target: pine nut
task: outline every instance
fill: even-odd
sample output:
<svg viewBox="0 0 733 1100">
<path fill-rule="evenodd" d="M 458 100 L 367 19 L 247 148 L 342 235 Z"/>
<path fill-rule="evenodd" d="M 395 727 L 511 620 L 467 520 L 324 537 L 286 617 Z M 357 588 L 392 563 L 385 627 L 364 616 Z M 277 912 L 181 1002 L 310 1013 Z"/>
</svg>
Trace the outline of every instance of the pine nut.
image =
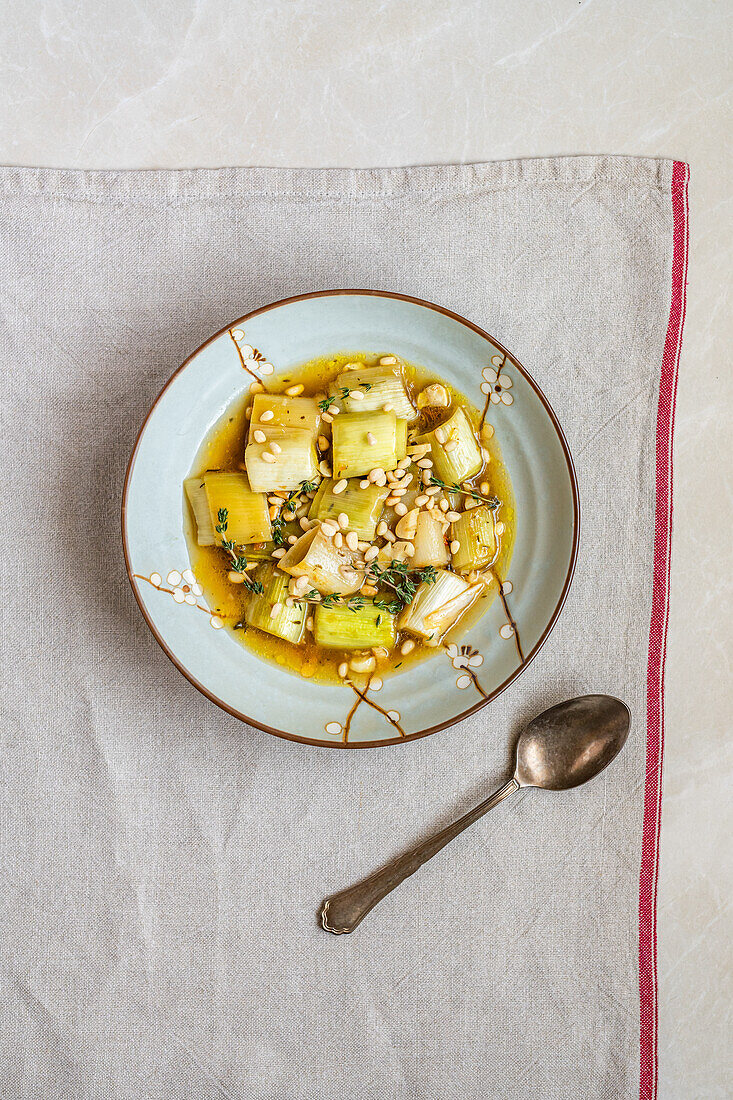
<svg viewBox="0 0 733 1100">
<path fill-rule="evenodd" d="M 332 492 L 335 494 L 340 494 L 347 488 L 348 482 L 346 479 L 340 479 L 333 487 Z"/>
<path fill-rule="evenodd" d="M 279 511 L 279 506 L 275 505 L 271 505 L 268 510 L 269 517 L 271 521 L 277 518 Z"/>
<path fill-rule="evenodd" d="M 304 532 L 310 530 L 311 526 L 311 521 L 305 517 L 302 517 L 299 521 L 300 526 Z"/>
<path fill-rule="evenodd" d="M 382 537 L 389 542 L 393 543 L 396 542 L 396 536 L 390 530 L 386 530 Z"/>
<path fill-rule="evenodd" d="M 431 444 L 427 443 L 420 444 L 415 444 L 407 448 L 408 454 L 414 457 L 419 457 L 427 453 L 431 448 Z"/>
<path fill-rule="evenodd" d="M 365 553 L 364 557 L 367 562 L 371 561 L 378 556 L 379 551 L 377 547 L 372 545 Z"/>
<path fill-rule="evenodd" d="M 373 433 L 369 431 L 367 434 L 367 441 L 370 446 L 374 446 L 377 442 L 376 438 Z"/>
<path fill-rule="evenodd" d="M 329 415 L 327 412 L 323 412 L 325 413 L 322 413 L 322 418 L 325 422 L 330 423 L 334 422 L 333 421 L 333 416 Z"/>
<path fill-rule="evenodd" d="M 400 652 L 404 655 L 406 655 L 413 651 L 415 647 L 415 643 L 412 639 L 408 639 L 402 644 Z"/>
<path fill-rule="evenodd" d="M 366 584 L 362 586 L 361 593 L 367 596 L 372 596 L 377 594 L 377 588 L 373 586 Z"/>
<path fill-rule="evenodd" d="M 369 487 L 370 483 L 368 479 L 362 479 L 359 484 L 362 489 Z"/>
<path fill-rule="evenodd" d="M 415 464 L 421 469 L 431 469 L 433 465 L 432 459 L 425 458 L 420 460 Z"/>
<path fill-rule="evenodd" d="M 270 441 L 270 451 L 276 455 L 281 453 L 282 449 L 280 445 L 273 441 Z"/>
<path fill-rule="evenodd" d="M 263 383 L 256 380 L 251 383 L 249 388 L 249 392 L 254 394 L 255 393 L 263 392 L 265 387 Z"/>
<path fill-rule="evenodd" d="M 430 498 L 429 498 L 427 494 L 422 494 L 415 499 L 415 504 L 417 507 L 421 507 L 426 504 Z"/>
<path fill-rule="evenodd" d="M 274 418 L 274 412 L 270 409 L 263 411 L 260 417 L 260 422 L 266 422 Z"/>
<path fill-rule="evenodd" d="M 398 516 L 403 516 L 407 514 L 408 509 L 406 505 L 402 501 L 398 501 L 395 505 L 395 511 Z"/>
<path fill-rule="evenodd" d="M 366 541 L 360 540 L 358 542 L 358 548 L 361 552 L 365 552 L 371 547 L 371 543 Z"/>
<path fill-rule="evenodd" d="M 455 440 L 450 440 L 445 444 L 444 449 L 446 453 L 450 453 L 457 448 L 458 444 Z"/>
<path fill-rule="evenodd" d="M 334 544 L 338 549 L 342 548 L 344 540 L 342 535 L 339 530 L 333 537 Z"/>
<path fill-rule="evenodd" d="M 318 448 L 322 451 L 329 449 L 330 445 L 328 438 L 323 435 L 319 435 L 317 441 Z"/>
<path fill-rule="evenodd" d="M 441 486 L 432 486 L 426 489 L 427 496 L 434 496 L 438 494 L 441 490 Z"/>
<path fill-rule="evenodd" d="M 407 457 L 398 462 L 398 469 L 405 470 L 411 465 L 412 459 Z"/>
<path fill-rule="evenodd" d="M 273 551 L 272 557 L 276 559 L 282 558 L 287 552 L 284 548 L 280 548 Z"/>
<path fill-rule="evenodd" d="M 241 584 L 244 582 L 244 578 L 242 574 L 233 570 L 228 572 L 228 578 L 231 583 L 236 584 Z"/>
<path fill-rule="evenodd" d="M 294 397 L 298 396 L 302 393 L 304 389 L 304 385 L 300 384 L 297 384 L 286 388 L 285 393 L 287 396 Z"/>
<path fill-rule="evenodd" d="M 346 534 L 345 539 L 346 545 L 350 550 L 355 551 L 358 549 L 358 536 L 356 532 L 351 531 Z"/>
<path fill-rule="evenodd" d="M 358 656 L 351 659 L 349 663 L 352 670 L 358 673 L 364 673 L 373 671 L 376 666 L 376 658 L 371 654 L 367 656 Z"/>
<path fill-rule="evenodd" d="M 440 502 L 439 506 L 441 511 L 446 512 L 448 511 L 450 506 L 448 501 L 444 497 Z"/>
<path fill-rule="evenodd" d="M 486 480 L 480 483 L 480 493 L 484 495 L 489 495 L 489 484 Z"/>
<path fill-rule="evenodd" d="M 261 456 L 264 461 L 271 464 L 276 462 L 277 460 L 275 455 L 267 451 L 264 451 Z"/>
<path fill-rule="evenodd" d="M 281 602 L 277 602 L 272 605 L 270 612 L 270 618 L 274 618 L 281 613 L 283 606 Z"/>
<path fill-rule="evenodd" d="M 368 475 L 368 479 L 373 482 L 377 482 L 379 478 L 384 478 L 386 483 L 386 474 L 384 470 L 380 467 L 376 467 L 370 471 Z"/>
<path fill-rule="evenodd" d="M 399 498 L 403 496 L 408 492 L 407 488 L 397 488 L 392 491 L 392 496 Z"/>
<path fill-rule="evenodd" d="M 504 522 L 498 522 L 496 525 L 495 531 L 498 537 L 504 533 L 505 527 Z"/>
<path fill-rule="evenodd" d="M 339 414 L 340 410 L 338 406 L 331 404 L 327 409 L 327 413 L 333 417 Z"/>
<path fill-rule="evenodd" d="M 253 436 L 254 440 L 259 443 L 264 443 L 266 440 L 266 436 L 264 432 L 258 429 L 254 431 Z"/>
<path fill-rule="evenodd" d="M 314 631 L 314 616 L 308 616 L 306 620 L 306 628 L 312 632 Z"/>
<path fill-rule="evenodd" d="M 347 662 L 342 662 L 338 667 L 338 673 L 339 677 L 344 678 L 348 675 L 349 668 Z"/>
<path fill-rule="evenodd" d="M 399 502 L 399 498 L 390 494 L 385 500 L 385 506 L 392 506 Z"/>
<path fill-rule="evenodd" d="M 348 395 L 351 399 L 356 401 L 360 401 L 364 400 L 365 395 L 361 390 L 353 389 Z"/>
<path fill-rule="evenodd" d="M 448 511 L 445 518 L 451 522 L 458 522 L 461 517 L 460 513 L 453 511 Z"/>
<path fill-rule="evenodd" d="M 397 360 L 395 356 L 388 356 L 382 357 L 379 361 L 380 365 L 391 365 L 396 364 Z"/>
<path fill-rule="evenodd" d="M 383 685 L 383 681 L 381 677 L 373 677 L 369 684 L 370 690 L 377 691 L 381 689 Z"/>
<path fill-rule="evenodd" d="M 251 407 L 247 407 L 245 411 L 245 416 L 246 420 L 251 420 L 252 414 L 252 409 Z"/>
<path fill-rule="evenodd" d="M 338 530 L 337 526 L 336 526 L 332 521 L 321 523 L 321 530 L 326 536 L 330 538 L 335 536 Z"/>
<path fill-rule="evenodd" d="M 321 460 L 319 463 L 319 472 L 325 477 L 332 477 L 332 471 L 331 467 L 327 461 Z"/>
<path fill-rule="evenodd" d="M 297 542 L 298 538 L 296 535 L 289 535 L 287 539 L 287 541 L 289 545 L 293 545 Z"/>
<path fill-rule="evenodd" d="M 442 427 L 437 427 L 434 432 L 435 439 L 441 444 L 443 444 L 447 441 L 448 435 L 447 431 Z"/>
<path fill-rule="evenodd" d="M 375 533 L 379 536 L 384 536 L 388 530 L 388 526 L 385 521 L 381 521 L 378 525 Z"/>
<path fill-rule="evenodd" d="M 459 540 L 453 540 L 450 544 L 450 550 L 451 554 L 455 554 L 459 551 L 461 544 Z"/>
<path fill-rule="evenodd" d="M 346 530 L 349 526 L 349 518 L 347 514 L 342 512 L 343 513 L 338 514 L 337 519 L 338 526 L 343 530 Z"/>
</svg>

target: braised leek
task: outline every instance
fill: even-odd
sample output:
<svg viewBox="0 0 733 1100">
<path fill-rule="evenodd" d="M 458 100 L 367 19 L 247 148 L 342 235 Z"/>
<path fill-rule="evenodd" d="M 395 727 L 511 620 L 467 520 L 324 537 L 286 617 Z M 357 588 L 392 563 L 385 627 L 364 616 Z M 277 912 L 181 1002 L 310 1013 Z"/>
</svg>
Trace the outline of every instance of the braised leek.
<svg viewBox="0 0 733 1100">
<path fill-rule="evenodd" d="M 248 625 L 295 644 L 300 644 L 305 629 L 306 609 L 304 604 L 296 603 L 291 607 L 287 606 L 289 577 L 285 575 L 272 563 L 263 563 L 257 570 L 255 577 L 264 587 L 264 593 L 249 595 L 245 611 L 245 620 Z"/>
<path fill-rule="evenodd" d="M 184 484 L 184 490 L 193 515 L 196 527 L 197 541 L 198 546 L 208 546 L 215 545 L 218 541 L 217 536 L 211 521 L 211 517 L 203 477 L 185 479 Z"/>
<path fill-rule="evenodd" d="M 296 428 L 308 430 L 314 437 L 317 433 L 320 420 L 320 414 L 316 400 L 309 397 L 290 397 L 282 394 L 278 395 L 257 393 L 253 399 L 250 429 L 269 427 Z M 272 416 L 266 416 L 264 421 L 261 416 L 270 412 Z"/>
<path fill-rule="evenodd" d="M 496 557 L 497 545 L 495 530 L 495 511 L 484 505 L 464 511 L 458 520 L 451 525 L 451 542 L 458 542 L 459 546 L 452 554 L 453 567 L 460 573 L 484 568 L 492 564 Z"/>
<path fill-rule="evenodd" d="M 397 417 L 409 421 L 415 420 L 417 413 L 408 396 L 403 377 L 401 366 L 397 362 L 393 365 L 378 365 L 345 372 L 337 376 L 331 392 L 342 404 L 345 411 L 349 412 L 382 410 L 386 404 L 391 406 Z M 363 397 L 357 398 L 352 396 L 355 391 L 361 393 Z"/>
<path fill-rule="evenodd" d="M 312 503 L 308 514 L 310 519 L 324 520 L 334 518 L 343 513 L 347 515 L 349 529 L 356 531 L 360 539 L 371 542 L 374 538 L 376 529 L 389 489 L 372 484 L 362 489 L 359 484 L 359 479 L 351 479 L 346 487 L 339 495 L 333 492 L 334 480 L 325 478 L 321 483 Z"/>
<path fill-rule="evenodd" d="M 266 498 L 258 492 L 253 492 L 245 474 L 233 472 L 215 472 L 204 475 L 204 483 L 212 527 L 220 526 L 219 514 L 226 512 L 226 539 L 237 545 L 265 542 L 271 539 L 271 527 Z M 217 537 L 217 543 L 223 540 Z"/>
<path fill-rule="evenodd" d="M 375 606 L 371 600 L 367 600 L 362 607 L 353 609 L 343 602 L 327 606 L 317 605 L 315 612 L 314 634 L 316 643 L 327 648 L 346 649 L 369 649 L 380 645 L 389 649 L 394 645 L 396 637 L 395 617 L 389 612 Z"/>
<path fill-rule="evenodd" d="M 426 566 L 444 566 L 448 563 L 449 555 L 445 540 L 443 526 L 430 511 L 422 510 L 417 513 L 414 543 L 414 554 L 411 560 L 411 567 L 416 568 L 422 568 Z"/>
<path fill-rule="evenodd" d="M 354 555 L 346 546 L 336 547 L 332 538 L 318 526 L 302 535 L 280 560 L 279 565 L 282 570 L 294 577 L 306 577 L 312 588 L 324 595 L 354 593 L 360 588 L 364 578 L 364 569 L 354 565 Z"/>
<path fill-rule="evenodd" d="M 433 584 L 422 583 L 413 600 L 403 611 L 399 620 L 399 628 L 414 634 L 433 644 L 437 643 L 453 626 L 484 589 L 484 585 L 480 583 L 472 585 L 454 573 L 442 569 L 437 571 L 437 578 Z"/>
<path fill-rule="evenodd" d="M 332 430 L 333 476 L 337 479 L 364 476 L 377 467 L 385 471 L 394 470 L 400 460 L 400 451 L 396 417 L 393 411 L 342 413 L 333 418 Z"/>
<path fill-rule="evenodd" d="M 251 486 L 257 492 L 289 491 L 295 489 L 304 481 L 310 481 L 318 476 L 318 459 L 312 431 L 301 428 L 266 427 L 262 425 L 256 431 L 258 436 L 264 435 L 264 441 L 255 440 L 255 431 L 250 431 L 249 439 L 245 452 L 245 463 Z"/>
<path fill-rule="evenodd" d="M 471 423 L 463 408 L 459 406 L 447 421 L 423 437 L 423 441 L 431 444 L 431 456 L 433 463 L 433 471 L 437 477 L 448 483 L 459 483 L 475 475 L 483 466 L 483 458 Z M 435 436 L 437 429 L 445 442 L 440 442 Z"/>
</svg>

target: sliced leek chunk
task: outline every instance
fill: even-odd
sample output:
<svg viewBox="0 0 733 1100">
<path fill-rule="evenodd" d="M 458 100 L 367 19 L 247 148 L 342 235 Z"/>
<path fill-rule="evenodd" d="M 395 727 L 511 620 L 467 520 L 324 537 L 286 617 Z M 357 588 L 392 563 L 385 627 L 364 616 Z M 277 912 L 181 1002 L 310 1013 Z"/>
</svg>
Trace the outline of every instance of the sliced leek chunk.
<svg viewBox="0 0 733 1100">
<path fill-rule="evenodd" d="M 382 512 L 385 500 L 389 493 L 389 488 L 371 484 L 364 489 L 360 488 L 358 478 L 350 480 L 346 488 L 338 495 L 333 492 L 334 480 L 325 478 L 321 483 L 312 503 L 308 514 L 310 519 L 324 520 L 335 517 L 342 513 L 347 514 L 349 530 L 355 530 L 360 539 L 371 542 L 375 535 L 376 527 Z"/>
<path fill-rule="evenodd" d="M 443 526 L 431 512 L 426 510 L 420 510 L 417 515 L 414 543 L 414 554 L 411 560 L 412 568 L 422 568 L 428 566 L 446 566 L 449 560 L 449 555 L 443 532 Z"/>
<path fill-rule="evenodd" d="M 332 388 L 332 395 L 340 400 L 345 411 L 349 412 L 381 410 L 385 404 L 391 405 L 397 417 L 409 421 L 414 420 L 418 414 L 408 396 L 400 363 L 393 365 L 380 365 L 344 372 L 338 376 Z M 358 390 L 364 395 L 362 399 L 354 399 L 350 393 Z M 345 389 L 350 392 L 344 396 Z"/>
<path fill-rule="evenodd" d="M 433 643 L 438 642 L 453 626 L 484 589 L 482 582 L 472 585 L 462 578 L 447 570 L 441 569 L 437 571 L 437 580 L 432 584 L 422 583 L 412 601 L 403 611 L 399 620 L 399 629 L 405 630 Z"/>
<path fill-rule="evenodd" d="M 345 546 L 337 548 L 332 539 L 318 526 L 307 532 L 295 543 L 279 561 L 280 569 L 294 577 L 306 577 L 311 587 L 324 595 L 340 594 L 352 594 L 360 588 L 364 578 L 364 569 L 354 565 L 354 554 Z"/>
<path fill-rule="evenodd" d="M 396 417 L 394 412 L 371 412 L 343 413 L 333 418 L 332 431 L 333 474 L 336 479 L 364 476 L 373 469 L 380 468 L 386 471 L 395 469 L 400 460 Z"/>
<path fill-rule="evenodd" d="M 396 451 L 399 461 L 403 460 L 407 454 L 407 445 L 408 425 L 407 420 L 398 418 L 396 424 Z"/>
<path fill-rule="evenodd" d="M 191 478 L 184 480 L 184 490 L 195 520 L 197 535 L 197 542 L 199 546 L 208 546 L 215 545 L 218 541 L 216 533 L 212 524 L 203 476 L 201 477 Z"/>
<path fill-rule="evenodd" d="M 495 512 L 487 506 L 478 506 L 462 513 L 460 519 L 453 523 L 451 528 L 452 538 L 460 544 L 458 550 L 452 554 L 453 567 L 460 573 L 484 568 L 492 564 L 496 558 L 497 544 L 495 529 Z"/>
<path fill-rule="evenodd" d="M 227 527 L 224 537 L 238 545 L 265 542 L 271 539 L 271 527 L 266 498 L 259 493 L 252 491 L 247 476 L 243 473 L 229 472 L 205 473 L 204 483 L 211 521 L 213 528 L 219 525 L 219 513 L 225 511 Z M 223 541 L 217 537 L 217 542 Z"/>
<path fill-rule="evenodd" d="M 367 649 L 378 646 L 382 646 L 391 649 L 395 642 L 396 636 L 395 617 L 390 612 L 376 607 L 371 600 L 367 600 L 361 608 L 350 609 L 347 604 L 342 603 L 326 606 L 316 605 L 314 629 L 316 643 L 327 648 L 346 649 Z"/>
<path fill-rule="evenodd" d="M 259 566 L 256 573 L 256 580 L 260 581 L 264 588 L 263 594 L 250 594 L 245 610 L 245 620 L 249 626 L 255 627 L 270 634 L 296 644 L 301 642 L 305 628 L 307 613 L 307 605 L 298 602 L 291 607 L 287 607 L 289 577 L 281 572 L 274 564 L 266 562 Z"/>
<path fill-rule="evenodd" d="M 482 455 L 471 423 L 463 408 L 459 406 L 448 420 L 441 425 L 441 435 L 446 435 L 445 443 L 440 443 L 435 436 L 435 429 L 422 437 L 422 441 L 430 442 L 434 473 L 440 479 L 450 484 L 459 483 L 475 475 L 482 468 L 483 462 Z"/>
<path fill-rule="evenodd" d="M 317 403 L 313 397 L 292 397 L 262 393 L 257 393 L 253 399 L 251 425 L 257 427 L 272 427 L 299 428 L 309 431 L 314 437 L 317 433 L 320 421 L 320 414 Z M 272 412 L 272 416 L 262 420 L 262 414 Z"/>
<path fill-rule="evenodd" d="M 252 489 L 258 492 L 290 491 L 296 488 L 304 481 L 310 481 L 318 476 L 318 459 L 312 432 L 306 429 L 263 426 L 257 429 L 265 435 L 265 442 L 259 442 L 254 439 L 254 432 L 251 431 L 245 453 L 245 464 Z"/>
</svg>

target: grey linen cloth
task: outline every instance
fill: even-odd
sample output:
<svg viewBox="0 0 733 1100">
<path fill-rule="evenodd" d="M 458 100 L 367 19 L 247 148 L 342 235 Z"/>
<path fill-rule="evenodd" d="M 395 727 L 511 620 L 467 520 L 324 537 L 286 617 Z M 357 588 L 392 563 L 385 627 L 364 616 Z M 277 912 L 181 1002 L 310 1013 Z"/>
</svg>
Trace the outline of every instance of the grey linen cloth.
<svg viewBox="0 0 733 1100">
<path fill-rule="evenodd" d="M 4 1099 L 167 1100 L 218 1098 L 353 1100 L 600 1100 L 639 1096 L 639 878 L 645 774 L 645 690 L 652 587 L 655 427 L 660 370 L 670 304 L 672 226 L 670 161 L 581 157 L 479 165 L 363 171 L 218 170 L 101 173 L 10 168 L 0 170 L 0 304 L 2 312 L 2 586 L 0 1058 Z M 578 469 L 583 515 L 579 566 L 565 611 L 539 657 L 502 697 L 459 726 L 408 745 L 351 752 L 297 746 L 244 726 L 204 699 L 170 664 L 142 621 L 125 576 L 118 511 L 126 463 L 146 410 L 180 361 L 220 325 L 276 298 L 335 286 L 397 290 L 446 305 L 487 329 L 514 352 L 543 387 L 565 428 Z M 624 754 L 594 784 L 563 794 L 528 791 L 501 805 L 381 904 L 353 936 L 329 937 L 315 921 L 320 902 L 480 800 L 508 776 L 512 741 L 525 720 L 562 698 L 598 690 L 626 699 L 635 722 Z"/>
</svg>

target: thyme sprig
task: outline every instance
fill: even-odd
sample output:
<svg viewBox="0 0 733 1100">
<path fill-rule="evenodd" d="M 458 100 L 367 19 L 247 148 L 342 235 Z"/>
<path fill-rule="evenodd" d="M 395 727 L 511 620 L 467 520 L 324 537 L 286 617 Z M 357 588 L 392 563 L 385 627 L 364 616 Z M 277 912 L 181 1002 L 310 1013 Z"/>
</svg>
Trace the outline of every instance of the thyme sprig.
<svg viewBox="0 0 733 1100">
<path fill-rule="evenodd" d="M 300 604 L 307 604 L 316 603 L 328 608 L 332 607 L 338 604 L 345 604 L 349 611 L 355 612 L 363 608 L 366 602 L 363 596 L 357 595 L 350 597 L 345 597 L 340 593 L 335 593 L 322 596 L 317 590 L 312 589 L 303 596 L 294 599 L 294 602 Z"/>
<path fill-rule="evenodd" d="M 409 563 L 394 560 L 386 567 L 382 567 L 375 562 L 371 564 L 367 579 L 369 584 L 376 586 L 382 585 L 392 589 L 394 596 L 389 602 L 384 596 L 374 600 L 375 606 L 396 615 L 405 606 L 413 600 L 418 588 L 421 583 L 434 584 L 437 579 L 437 573 L 433 565 L 418 569 L 411 569 Z"/>
<path fill-rule="evenodd" d="M 338 394 L 327 397 L 318 402 L 318 407 L 321 412 L 326 412 L 335 400 L 341 399 L 342 400 L 348 397 L 354 388 L 362 389 L 367 392 L 374 386 L 370 383 L 362 382 L 356 387 L 339 387 Z"/>
<path fill-rule="evenodd" d="M 290 492 L 283 502 L 277 515 L 272 522 L 272 529 L 273 541 L 276 547 L 281 547 L 285 544 L 284 527 L 285 521 L 283 513 L 288 510 L 290 505 L 304 495 L 317 489 L 317 485 L 309 480 L 305 480 L 295 489 Z"/>
<path fill-rule="evenodd" d="M 431 484 L 438 486 L 449 492 L 462 493 L 470 497 L 474 500 L 485 503 L 493 510 L 498 509 L 501 505 L 501 500 L 495 496 L 488 496 L 480 493 L 472 487 L 464 488 L 458 483 L 449 484 L 438 478 L 433 474 L 431 477 Z"/>
<path fill-rule="evenodd" d="M 246 557 L 231 539 L 226 538 L 228 527 L 228 509 L 224 508 L 218 510 L 217 516 L 218 520 L 215 530 L 221 537 L 221 546 L 229 554 L 231 569 L 242 576 L 244 585 L 249 591 L 259 594 L 264 593 L 264 588 L 261 582 L 253 580 L 246 571 L 249 563 Z"/>
</svg>

